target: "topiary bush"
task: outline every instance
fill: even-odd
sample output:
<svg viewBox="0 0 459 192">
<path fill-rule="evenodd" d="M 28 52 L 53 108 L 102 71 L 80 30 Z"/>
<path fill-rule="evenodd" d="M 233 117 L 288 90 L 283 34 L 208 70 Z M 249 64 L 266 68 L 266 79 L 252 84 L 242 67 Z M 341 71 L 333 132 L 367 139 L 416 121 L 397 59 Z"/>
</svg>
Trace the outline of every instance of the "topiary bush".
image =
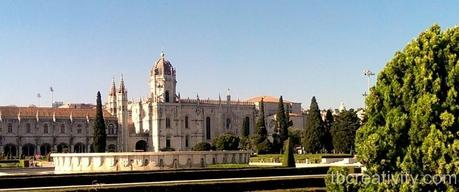
<svg viewBox="0 0 459 192">
<path fill-rule="evenodd" d="M 217 151 L 218 150 L 238 150 L 240 138 L 236 136 L 233 134 L 229 133 L 225 133 L 217 137 L 213 140 L 213 144 Z"/>
<path fill-rule="evenodd" d="M 205 142 L 200 142 L 202 143 L 199 143 L 192 147 L 192 151 L 209 151 L 213 148 L 212 147 L 209 143 Z"/>
</svg>

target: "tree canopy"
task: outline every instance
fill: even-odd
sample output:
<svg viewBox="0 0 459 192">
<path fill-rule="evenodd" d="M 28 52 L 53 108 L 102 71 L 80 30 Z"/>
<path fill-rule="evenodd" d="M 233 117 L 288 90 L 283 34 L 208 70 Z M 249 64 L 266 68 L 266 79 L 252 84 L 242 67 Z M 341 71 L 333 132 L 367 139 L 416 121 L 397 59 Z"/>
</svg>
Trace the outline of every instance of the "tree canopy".
<svg viewBox="0 0 459 192">
<path fill-rule="evenodd" d="M 332 138 L 333 147 L 336 153 L 350 153 L 353 148 L 354 150 L 354 143 L 356 130 L 360 127 L 360 120 L 357 116 L 356 112 L 352 109 L 348 110 L 343 110 L 337 115 L 330 131 Z"/>
<path fill-rule="evenodd" d="M 307 116 L 304 133 L 303 142 L 302 141 L 303 145 L 305 151 L 311 153 L 316 153 L 320 152 L 323 148 L 324 146 L 322 142 L 324 133 L 323 123 L 318 105 L 315 97 L 314 96 L 311 100 L 310 108 L 308 113 Z"/>
<path fill-rule="evenodd" d="M 256 124 L 256 134 L 252 139 L 254 143 L 254 147 L 256 148 L 257 153 L 261 154 L 264 153 L 269 153 L 271 150 L 271 143 L 268 138 L 268 132 L 267 132 L 265 119 L 264 112 L 264 106 L 263 97 L 260 102 L 258 118 Z"/>
<path fill-rule="evenodd" d="M 383 173 L 421 175 L 428 174 L 432 175 L 459 174 L 459 123 L 458 119 L 459 115 L 458 93 L 459 87 L 459 26 L 442 32 L 439 26 L 434 25 L 409 43 L 390 60 L 385 67 L 378 75 L 376 84 L 372 89 L 366 100 L 366 110 L 367 122 L 357 131 L 356 146 L 359 161 L 365 166 L 370 174 L 379 174 Z M 434 191 L 459 191 L 458 185 L 445 182 L 438 184 L 430 184 L 417 180 L 414 182 L 369 184 L 362 187 L 368 190 L 377 191 Z"/>
<path fill-rule="evenodd" d="M 93 127 L 94 131 L 94 138 L 93 142 L 94 148 L 94 152 L 105 152 L 106 146 L 106 128 L 105 121 L 103 115 L 102 105 L 101 96 L 100 92 L 97 92 L 96 107 L 96 119 L 95 119 Z"/>
</svg>

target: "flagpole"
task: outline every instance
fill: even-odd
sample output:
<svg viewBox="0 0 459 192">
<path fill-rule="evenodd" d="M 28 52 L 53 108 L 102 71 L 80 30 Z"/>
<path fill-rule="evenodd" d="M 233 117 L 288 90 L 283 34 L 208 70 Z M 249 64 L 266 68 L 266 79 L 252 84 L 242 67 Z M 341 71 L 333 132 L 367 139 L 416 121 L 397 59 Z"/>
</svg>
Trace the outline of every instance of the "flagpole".
<svg viewBox="0 0 459 192">
<path fill-rule="evenodd" d="M 54 90 L 52 86 L 50 86 L 51 98 L 51 107 L 53 107 L 54 99 Z"/>
</svg>

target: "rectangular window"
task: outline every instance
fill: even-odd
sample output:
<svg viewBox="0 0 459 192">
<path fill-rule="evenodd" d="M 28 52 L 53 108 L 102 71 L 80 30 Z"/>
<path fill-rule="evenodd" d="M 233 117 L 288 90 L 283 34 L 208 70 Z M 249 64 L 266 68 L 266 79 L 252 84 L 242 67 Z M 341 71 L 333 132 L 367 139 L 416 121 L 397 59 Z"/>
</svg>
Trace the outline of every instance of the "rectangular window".
<svg viewBox="0 0 459 192">
<path fill-rule="evenodd" d="M 46 124 L 45 123 L 44 128 L 43 130 L 44 134 L 48 134 L 49 130 L 48 129 L 48 124 Z"/>
<path fill-rule="evenodd" d="M 185 116 L 185 128 L 189 128 L 189 122 L 188 124 L 189 119 L 188 116 Z"/>
<path fill-rule="evenodd" d="M 185 142 L 185 146 L 188 147 L 189 147 L 189 135 L 186 135 L 186 136 L 185 140 L 186 138 Z"/>
<path fill-rule="evenodd" d="M 9 122 L 7 126 L 8 130 L 8 133 L 12 133 L 12 124 L 10 123 Z"/>
<path fill-rule="evenodd" d="M 166 118 L 166 128 L 170 128 L 170 119 L 168 118 Z"/>
<path fill-rule="evenodd" d="M 169 136 L 167 137 L 166 138 L 166 148 L 171 148 L 171 141 Z"/>
</svg>

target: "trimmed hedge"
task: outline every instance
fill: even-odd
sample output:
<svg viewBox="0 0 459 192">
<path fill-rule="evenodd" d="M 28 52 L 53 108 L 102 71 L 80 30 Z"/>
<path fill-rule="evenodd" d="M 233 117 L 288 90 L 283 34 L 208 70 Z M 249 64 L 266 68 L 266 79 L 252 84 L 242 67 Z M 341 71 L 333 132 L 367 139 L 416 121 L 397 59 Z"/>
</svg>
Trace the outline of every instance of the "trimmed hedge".
<svg viewBox="0 0 459 192">
<path fill-rule="evenodd" d="M 327 167 L 316 167 L 312 168 L 256 168 L 234 169 L 203 169 L 181 170 L 154 171 L 138 172 L 126 172 L 104 173 L 93 173 L 73 174 L 51 175 L 23 176 L 22 175 L 12 176 L 4 176 L 0 177 L 0 188 L 16 188 L 31 187 L 54 186 L 83 185 L 92 184 L 95 180 L 99 183 L 120 183 L 145 182 L 179 180 L 211 179 L 220 178 L 241 178 L 246 177 L 269 176 L 294 175 L 311 175 L 326 174 L 329 168 Z"/>
</svg>

